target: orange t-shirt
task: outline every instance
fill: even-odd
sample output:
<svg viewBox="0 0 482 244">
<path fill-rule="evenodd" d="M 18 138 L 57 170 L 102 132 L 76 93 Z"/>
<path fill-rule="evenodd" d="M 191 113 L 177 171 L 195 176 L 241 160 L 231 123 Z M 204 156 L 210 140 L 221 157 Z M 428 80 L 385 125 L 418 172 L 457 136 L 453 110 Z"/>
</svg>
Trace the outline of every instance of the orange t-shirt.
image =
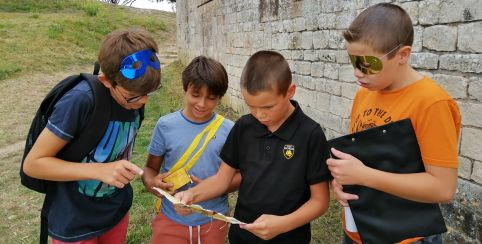
<svg viewBox="0 0 482 244">
<path fill-rule="evenodd" d="M 441 167 L 454 168 L 458 168 L 458 143 L 461 124 L 461 118 L 459 109 L 455 101 L 434 81 L 427 77 L 423 78 L 407 86 L 397 90 L 388 92 L 376 91 L 370 91 L 364 88 L 360 89 L 356 95 L 352 107 L 350 126 L 350 133 L 354 133 L 385 124 L 407 118 L 411 119 L 419 145 L 423 162 L 426 164 Z M 360 236 L 355 232 L 350 232 L 345 229 L 345 218 L 343 213 L 343 226 L 347 235 L 355 242 L 361 243 Z M 410 243 L 415 239 L 409 239 L 400 243 Z"/>
</svg>

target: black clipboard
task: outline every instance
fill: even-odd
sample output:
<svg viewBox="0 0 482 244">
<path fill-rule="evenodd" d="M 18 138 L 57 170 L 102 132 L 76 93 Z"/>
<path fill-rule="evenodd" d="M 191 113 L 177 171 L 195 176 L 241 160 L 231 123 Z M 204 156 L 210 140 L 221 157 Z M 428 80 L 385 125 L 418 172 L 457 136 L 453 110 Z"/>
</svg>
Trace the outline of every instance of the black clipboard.
<svg viewBox="0 0 482 244">
<path fill-rule="evenodd" d="M 344 192 L 358 195 L 360 199 L 348 201 L 354 220 L 363 243 L 395 243 L 412 237 L 426 237 L 431 235 L 443 233 L 447 231 L 443 217 L 440 210 L 439 204 L 424 203 L 403 199 L 393 195 L 366 187 L 357 185 L 343 185 Z M 330 147 L 352 155 L 360 160 L 369 167 L 388 172 L 403 174 L 408 173 L 424 172 L 425 170 L 416 136 L 409 118 L 402 120 L 333 139 L 328 141 Z"/>
</svg>

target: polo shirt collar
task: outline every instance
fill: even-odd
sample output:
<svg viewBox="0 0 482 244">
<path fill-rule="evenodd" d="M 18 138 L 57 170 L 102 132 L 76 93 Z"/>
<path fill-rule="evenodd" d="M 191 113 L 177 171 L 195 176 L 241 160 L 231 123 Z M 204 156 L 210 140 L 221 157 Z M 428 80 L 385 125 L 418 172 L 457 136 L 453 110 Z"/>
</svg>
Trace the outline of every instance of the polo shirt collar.
<svg viewBox="0 0 482 244">
<path fill-rule="evenodd" d="M 252 116 L 255 121 L 255 132 L 256 136 L 261 137 L 266 136 L 272 134 L 284 140 L 289 140 L 293 136 L 302 120 L 302 111 L 298 103 L 294 100 L 290 100 L 291 104 L 296 108 L 293 112 L 273 134 L 268 129 Z"/>
</svg>

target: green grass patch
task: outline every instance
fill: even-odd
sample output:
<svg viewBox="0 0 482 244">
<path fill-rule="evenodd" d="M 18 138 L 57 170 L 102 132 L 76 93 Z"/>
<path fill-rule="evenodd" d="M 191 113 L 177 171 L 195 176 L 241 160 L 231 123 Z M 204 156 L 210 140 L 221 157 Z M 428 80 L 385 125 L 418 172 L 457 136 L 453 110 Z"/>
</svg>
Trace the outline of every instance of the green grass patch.
<svg viewBox="0 0 482 244">
<path fill-rule="evenodd" d="M 0 80 L 3 80 L 11 77 L 15 74 L 20 72 L 22 70 L 18 65 L 14 64 L 11 65 L 6 67 L 4 67 L 0 66 Z"/>
<path fill-rule="evenodd" d="M 43 12 L 48 11 L 55 11 L 62 10 L 70 8 L 79 8 L 86 1 L 78 0 L 44 0 L 40 1 L 32 0 L 0 0 L 0 11 L 9 12 L 28 12 L 39 11 Z"/>
<path fill-rule="evenodd" d="M 65 27 L 61 24 L 53 24 L 48 27 L 47 35 L 50 39 L 54 39 L 58 38 L 59 35 L 64 32 Z"/>
<path fill-rule="evenodd" d="M 100 9 L 100 5 L 98 3 L 86 2 L 82 7 L 82 8 L 88 16 L 96 16 Z"/>
<path fill-rule="evenodd" d="M 159 43 L 175 35 L 175 14 L 162 12 L 150 11 L 142 12 L 142 14 L 137 10 L 110 4 L 104 4 L 94 0 L 77 1 L 73 0 L 49 0 L 45 1 L 23 0 L 18 1 L 8 0 L 0 0 L 0 52 L 3 56 L 0 60 L 0 67 L 9 67 L 14 63 L 23 69 L 4 69 L 0 80 L 27 74 L 38 73 L 44 73 L 51 74 L 67 67 L 80 66 L 94 63 L 98 54 L 98 49 L 104 36 L 115 29 L 126 27 L 137 27 L 147 29 Z"/>
</svg>

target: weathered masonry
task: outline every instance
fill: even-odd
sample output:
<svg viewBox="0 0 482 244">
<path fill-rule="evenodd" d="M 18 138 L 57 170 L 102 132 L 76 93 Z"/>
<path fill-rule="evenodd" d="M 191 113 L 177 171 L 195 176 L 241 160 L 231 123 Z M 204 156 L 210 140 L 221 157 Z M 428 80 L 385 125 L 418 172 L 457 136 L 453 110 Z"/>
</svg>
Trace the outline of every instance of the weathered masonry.
<svg viewBox="0 0 482 244">
<path fill-rule="evenodd" d="M 216 58 L 224 64 L 229 74 L 230 86 L 224 101 L 239 112 L 247 112 L 240 95 L 239 78 L 247 58 L 256 51 L 266 49 L 280 51 L 289 61 L 298 89 L 295 97 L 301 104 L 305 112 L 321 124 L 329 139 L 347 132 L 351 102 L 358 87 L 354 82 L 353 69 L 349 62 L 341 33 L 362 9 L 379 2 L 393 2 L 403 7 L 411 15 L 415 30 L 415 39 L 411 64 L 421 72 L 434 78 L 456 99 L 461 109 L 463 127 L 461 131 L 459 181 L 458 193 L 453 203 L 442 205 L 449 231 L 445 237 L 447 242 L 466 243 L 480 243 L 482 239 L 482 65 L 482 0 L 409 0 L 387 1 L 364 0 L 183 0 L 177 2 L 177 41 L 180 57 L 185 62 L 200 54 Z"/>
</svg>

